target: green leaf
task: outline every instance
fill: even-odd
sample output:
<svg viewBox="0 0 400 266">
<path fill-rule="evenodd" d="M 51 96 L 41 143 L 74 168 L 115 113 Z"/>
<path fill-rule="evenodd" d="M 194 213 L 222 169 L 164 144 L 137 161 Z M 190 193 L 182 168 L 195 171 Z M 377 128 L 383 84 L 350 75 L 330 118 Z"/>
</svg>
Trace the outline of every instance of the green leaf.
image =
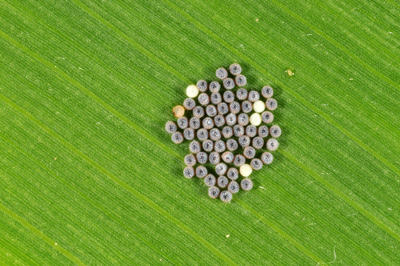
<svg viewBox="0 0 400 266">
<path fill-rule="evenodd" d="M 399 265 L 400 231 L 399 215 L 400 163 L 400 73 L 400 34 L 399 27 L 400 5 L 394 1 L 185 1 L 175 0 L 153 1 L 53 1 L 11 1 L 0 2 L 0 236 L 0 262 L 6 265 L 72 265 L 157 265 L 326 265 L 336 263 L 347 265 Z M 164 130 L 165 122 L 172 119 L 171 107 L 184 101 L 186 86 L 200 79 L 213 80 L 216 68 L 233 62 L 241 63 L 251 88 L 273 85 L 279 106 L 274 119 L 284 129 L 273 164 L 253 174 L 255 188 L 250 192 L 240 192 L 229 205 L 209 198 L 202 180 L 188 180 L 182 177 L 183 157 L 188 151 L 187 144 L 174 145 Z"/>
</svg>

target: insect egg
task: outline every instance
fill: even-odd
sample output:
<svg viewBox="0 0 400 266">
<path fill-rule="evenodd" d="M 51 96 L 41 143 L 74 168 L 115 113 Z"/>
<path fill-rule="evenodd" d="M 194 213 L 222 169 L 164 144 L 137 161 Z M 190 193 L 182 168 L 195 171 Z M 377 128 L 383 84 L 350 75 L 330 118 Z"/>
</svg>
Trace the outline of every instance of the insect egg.
<svg viewBox="0 0 400 266">
<path fill-rule="evenodd" d="M 194 140 L 189 144 L 189 148 L 190 152 L 195 153 L 201 152 L 199 151 L 201 150 L 200 143 L 198 141 Z"/>
<path fill-rule="evenodd" d="M 202 142 L 202 146 L 203 150 L 207 152 L 211 152 L 213 149 L 213 141 L 209 140 L 206 140 Z"/>
<path fill-rule="evenodd" d="M 226 124 L 230 126 L 232 126 L 236 124 L 237 120 L 237 118 L 235 114 L 229 113 L 231 114 L 229 114 L 225 117 L 226 121 Z"/>
<path fill-rule="evenodd" d="M 256 136 L 257 132 L 257 130 L 256 126 L 252 125 L 248 125 L 246 128 L 246 135 L 250 137 L 251 138 L 255 136 Z"/>
<path fill-rule="evenodd" d="M 248 99 L 250 102 L 254 102 L 260 99 L 260 95 L 258 91 L 252 90 L 248 93 Z"/>
<path fill-rule="evenodd" d="M 262 168 L 263 164 L 261 160 L 256 158 L 252 159 L 250 163 L 251 167 L 255 170 L 260 170 Z"/>
<path fill-rule="evenodd" d="M 242 87 L 246 85 L 247 83 L 247 78 L 243 75 L 237 75 L 235 78 L 235 82 L 237 86 Z"/>
<path fill-rule="evenodd" d="M 224 115 L 228 113 L 229 112 L 229 108 L 227 104 L 228 103 L 222 102 L 218 104 L 217 107 L 219 114 Z"/>
<path fill-rule="evenodd" d="M 196 157 L 192 154 L 187 154 L 184 158 L 184 163 L 188 166 L 194 166 L 196 163 Z"/>
<path fill-rule="evenodd" d="M 245 100 L 248 96 L 248 91 L 246 89 L 242 88 L 238 89 L 236 93 L 236 97 L 240 100 Z"/>
<path fill-rule="evenodd" d="M 234 63 L 230 65 L 229 68 L 229 72 L 233 75 L 238 75 L 240 74 L 242 70 L 241 66 L 237 63 Z"/>
<path fill-rule="evenodd" d="M 274 116 L 271 112 L 267 111 L 266 111 L 262 113 L 261 116 L 264 123 L 268 124 L 273 122 Z"/>
<path fill-rule="evenodd" d="M 254 148 L 250 146 L 246 147 L 245 146 L 243 153 L 244 157 L 248 159 L 251 159 L 255 157 L 256 152 Z"/>
<path fill-rule="evenodd" d="M 186 128 L 183 133 L 185 139 L 188 140 L 193 140 L 195 136 L 195 132 L 193 128 Z"/>
<path fill-rule="evenodd" d="M 237 154 L 234 159 L 234 162 L 233 162 L 236 167 L 239 167 L 243 165 L 244 164 L 246 160 L 244 156 L 240 154 Z"/>
<path fill-rule="evenodd" d="M 172 121 L 168 121 L 165 126 L 165 131 L 166 129 L 167 133 L 173 133 L 177 131 L 177 127 L 176 123 Z"/>
<path fill-rule="evenodd" d="M 242 189 L 246 191 L 250 191 L 253 187 L 253 181 L 252 183 L 251 179 L 247 178 L 245 178 L 241 181 L 240 185 Z"/>
<path fill-rule="evenodd" d="M 225 117 L 224 119 L 223 115 L 216 115 L 214 118 L 214 122 L 215 126 L 220 127 L 224 125 L 225 123 Z"/>
<path fill-rule="evenodd" d="M 220 83 L 217 81 L 212 81 L 209 85 L 209 89 L 212 93 L 217 92 L 220 90 Z"/>
<path fill-rule="evenodd" d="M 230 110 L 231 113 L 236 114 L 240 112 L 241 108 L 241 107 L 240 103 L 239 103 L 235 101 L 231 102 L 229 106 Z"/>
<path fill-rule="evenodd" d="M 201 128 L 199 127 L 201 126 L 200 119 L 196 117 L 192 117 L 189 121 L 189 124 L 190 128 L 195 129 Z"/>
<path fill-rule="evenodd" d="M 265 98 L 271 98 L 273 95 L 273 88 L 269 86 L 264 86 L 261 91 L 262 96 Z"/>
<path fill-rule="evenodd" d="M 215 165 L 219 163 L 220 163 L 220 154 L 217 152 L 211 152 L 209 155 L 209 161 L 210 163 Z"/>
<path fill-rule="evenodd" d="M 216 141 L 214 145 L 214 149 L 215 151 L 220 153 L 225 151 L 226 147 L 224 141 L 220 140 Z"/>
<path fill-rule="evenodd" d="M 196 169 L 196 176 L 199 178 L 201 178 L 205 177 L 208 173 L 207 167 L 206 169 L 204 166 L 198 166 Z"/>
<path fill-rule="evenodd" d="M 195 172 L 193 167 L 189 166 L 188 166 L 184 168 L 183 173 L 184 177 L 187 178 L 192 178 L 194 176 Z"/>
<path fill-rule="evenodd" d="M 275 110 L 277 108 L 278 104 L 276 100 L 272 98 L 271 98 L 267 99 L 267 100 L 265 104 L 267 109 L 271 111 Z"/>
<path fill-rule="evenodd" d="M 248 113 L 252 111 L 253 108 L 251 102 L 246 100 L 247 101 L 243 101 L 242 104 L 242 110 L 244 113 Z"/>
<path fill-rule="evenodd" d="M 196 105 L 195 101 L 191 98 L 186 98 L 183 103 L 184 108 L 187 110 L 192 110 Z"/>
<path fill-rule="evenodd" d="M 277 137 L 281 136 L 282 130 L 281 132 L 281 128 L 277 125 L 273 125 L 275 126 L 271 126 L 270 129 L 270 133 L 271 137 L 275 138 L 279 138 Z"/>
<path fill-rule="evenodd" d="M 256 149 L 261 149 L 264 145 L 264 139 L 260 137 L 256 137 L 254 138 L 253 138 L 252 142 L 252 146 Z"/>
<path fill-rule="evenodd" d="M 228 74 L 227 70 L 226 69 L 221 67 L 222 68 L 218 68 L 216 71 L 216 77 L 222 80 L 226 78 L 227 78 Z"/>
<path fill-rule="evenodd" d="M 263 125 L 259 127 L 258 130 L 258 136 L 262 138 L 264 138 L 268 136 L 269 132 L 269 130 L 267 126 Z"/>
<path fill-rule="evenodd" d="M 202 120 L 202 124 L 205 129 L 210 129 L 214 127 L 214 122 L 212 118 L 208 117 L 207 117 Z"/>
<path fill-rule="evenodd" d="M 204 115 L 204 108 L 200 106 L 196 106 L 195 108 L 194 106 L 193 112 L 193 116 L 199 118 L 203 117 Z"/>
<path fill-rule="evenodd" d="M 183 117 L 185 112 L 185 110 L 183 106 L 179 105 L 175 106 L 174 106 L 172 110 L 173 115 L 177 118 Z"/>
<path fill-rule="evenodd" d="M 217 115 L 217 108 L 213 105 L 208 105 L 206 108 L 206 112 L 208 116 L 213 117 Z"/>
<path fill-rule="evenodd" d="M 229 139 L 228 141 L 227 139 L 226 146 L 229 151 L 233 151 L 237 150 L 238 146 L 238 144 L 236 140 L 234 139 Z"/>
<path fill-rule="evenodd" d="M 182 129 L 184 129 L 188 127 L 189 122 L 187 117 L 182 117 L 178 119 L 177 122 L 178 126 Z"/>
<path fill-rule="evenodd" d="M 215 167 L 215 172 L 219 175 L 221 176 L 225 174 L 228 168 L 226 164 L 224 163 L 218 163 Z"/>
<path fill-rule="evenodd" d="M 228 151 L 227 151 L 223 153 L 221 157 L 224 162 L 230 164 L 228 163 L 232 163 L 234 159 L 234 156 L 232 152 Z"/>
<path fill-rule="evenodd" d="M 210 100 L 210 96 L 206 93 L 202 93 L 198 96 L 198 100 L 200 104 L 204 106 L 209 104 Z"/>
<path fill-rule="evenodd" d="M 208 130 L 204 128 L 202 128 L 198 130 L 197 133 L 197 137 L 200 141 L 204 141 L 204 140 L 208 139 Z"/>
<path fill-rule="evenodd" d="M 223 85 L 225 89 L 230 90 L 234 88 L 235 86 L 235 81 L 231 78 L 225 78 L 223 81 Z"/>
<path fill-rule="evenodd" d="M 219 198 L 218 197 L 220 193 L 220 189 L 219 188 L 214 186 L 215 187 L 210 187 L 208 190 L 208 196 L 213 199 Z"/>
<path fill-rule="evenodd" d="M 249 117 L 246 113 L 242 113 L 238 115 L 238 124 L 242 126 L 246 126 L 249 122 Z"/>
<path fill-rule="evenodd" d="M 223 98 L 226 103 L 230 103 L 234 101 L 235 97 L 234 93 L 231 91 L 225 91 L 223 94 Z"/>
<path fill-rule="evenodd" d="M 239 136 L 238 141 L 239 145 L 244 148 L 250 145 L 250 141 L 251 141 L 249 136 L 245 135 L 240 137 Z"/>
<path fill-rule="evenodd" d="M 216 183 L 216 179 L 214 175 L 210 174 L 208 174 L 205 178 L 204 180 L 205 184 L 205 185 L 210 187 L 215 186 Z"/>
<path fill-rule="evenodd" d="M 196 106 L 196 102 L 191 98 L 186 98 L 183 102 L 183 108 L 184 106 L 186 110 L 194 110 L 192 109 Z"/>
<path fill-rule="evenodd" d="M 194 98 L 198 95 L 199 91 L 200 90 L 196 87 L 198 86 L 193 85 L 189 85 L 186 89 L 186 95 L 190 98 Z"/>
<path fill-rule="evenodd" d="M 232 180 L 236 180 L 239 176 L 239 172 L 236 168 L 232 167 L 230 168 L 229 168 L 227 173 L 227 177 Z"/>
<path fill-rule="evenodd" d="M 245 132 L 245 130 L 243 126 L 239 125 L 235 125 L 233 128 L 234 135 L 237 137 L 243 136 Z"/>
<path fill-rule="evenodd" d="M 198 89 L 201 92 L 203 92 L 207 91 L 208 85 L 207 81 L 203 80 L 199 80 L 196 85 Z"/>
<path fill-rule="evenodd" d="M 272 163 L 273 161 L 273 155 L 269 152 L 264 152 L 261 157 L 261 161 L 265 164 L 268 165 Z"/>
<path fill-rule="evenodd" d="M 269 151 L 273 151 L 277 150 L 279 146 L 279 142 L 276 139 L 272 138 L 268 140 L 266 146 Z"/>
<path fill-rule="evenodd" d="M 262 119 L 261 115 L 257 113 L 253 113 L 250 117 L 250 123 L 255 126 L 257 126 L 261 124 L 262 120 Z"/>
<path fill-rule="evenodd" d="M 174 132 L 171 137 L 172 141 L 177 144 L 182 143 L 183 139 L 184 139 L 182 133 L 180 132 Z"/>
<path fill-rule="evenodd" d="M 240 168 L 240 174 L 245 177 L 249 177 L 247 176 L 251 175 L 252 171 L 252 167 L 248 164 L 243 164 Z"/>
<path fill-rule="evenodd" d="M 228 203 L 232 200 L 232 196 L 231 192 L 227 191 L 223 191 L 220 193 L 220 197 L 221 201 L 226 202 L 224 203 Z"/>
<path fill-rule="evenodd" d="M 233 134 L 233 132 L 232 127 L 229 126 L 225 126 L 222 130 L 222 134 L 224 138 L 230 138 Z"/>
<path fill-rule="evenodd" d="M 217 141 L 221 139 L 221 134 L 220 130 L 216 128 L 212 128 L 210 131 L 210 139 L 214 141 Z"/>
<path fill-rule="evenodd" d="M 219 176 L 217 180 L 217 183 L 220 188 L 224 188 L 228 185 L 229 181 L 227 177 L 223 176 Z"/>
<path fill-rule="evenodd" d="M 197 162 L 200 164 L 205 164 L 207 162 L 208 158 L 208 157 L 207 153 L 204 152 L 200 152 L 196 154 Z"/>
<path fill-rule="evenodd" d="M 259 100 L 253 103 L 253 107 L 254 111 L 258 113 L 262 113 L 265 109 L 265 105 L 263 101 Z"/>
<path fill-rule="evenodd" d="M 215 92 L 211 94 L 210 99 L 211 97 L 211 102 L 216 105 L 220 103 L 221 103 L 222 99 L 222 97 L 220 93 L 219 92 Z"/>
<path fill-rule="evenodd" d="M 238 192 L 239 192 L 240 187 L 239 184 L 235 181 L 231 181 L 228 185 L 228 191 L 234 194 Z"/>
</svg>

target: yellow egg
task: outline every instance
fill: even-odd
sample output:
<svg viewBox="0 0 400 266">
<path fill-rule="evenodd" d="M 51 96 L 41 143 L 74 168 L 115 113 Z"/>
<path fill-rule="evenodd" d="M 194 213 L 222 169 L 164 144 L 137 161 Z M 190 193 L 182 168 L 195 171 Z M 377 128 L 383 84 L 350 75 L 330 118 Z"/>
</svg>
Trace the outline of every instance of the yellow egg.
<svg viewBox="0 0 400 266">
<path fill-rule="evenodd" d="M 175 106 L 174 106 L 172 110 L 174 116 L 177 118 L 183 117 L 183 116 L 185 112 L 185 110 L 183 106 L 179 105 Z"/>
</svg>

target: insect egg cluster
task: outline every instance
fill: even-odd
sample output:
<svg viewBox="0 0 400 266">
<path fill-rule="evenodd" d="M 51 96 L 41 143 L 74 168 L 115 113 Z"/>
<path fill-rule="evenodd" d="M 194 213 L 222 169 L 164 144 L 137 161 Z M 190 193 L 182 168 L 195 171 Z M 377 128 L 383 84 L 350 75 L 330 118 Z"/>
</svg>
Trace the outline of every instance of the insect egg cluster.
<svg viewBox="0 0 400 266">
<path fill-rule="evenodd" d="M 178 145 L 185 140 L 189 141 L 188 149 L 190 153 L 183 158 L 186 166 L 183 171 L 183 176 L 189 179 L 195 177 L 204 179 L 204 183 L 208 190 L 208 196 L 214 199 L 218 198 L 224 202 L 230 202 L 235 194 L 241 190 L 250 191 L 253 187 L 253 182 L 250 177 L 252 172 L 261 170 L 264 165 L 270 165 L 273 161 L 273 152 L 277 150 L 279 146 L 277 138 L 281 136 L 282 130 L 278 125 L 274 124 L 274 116 L 272 112 L 277 109 L 278 103 L 273 97 L 273 87 L 265 86 L 260 90 L 243 88 L 247 85 L 247 78 L 242 73 L 242 67 L 236 63 L 232 63 L 227 69 L 222 67 L 216 70 L 215 75 L 218 80 L 212 81 L 200 80 L 194 85 L 189 85 L 186 89 L 186 98 L 181 105 L 173 106 L 172 113 L 177 118 L 176 122 L 168 121 L 165 125 L 165 129 L 171 136 L 171 140 Z"/>
</svg>

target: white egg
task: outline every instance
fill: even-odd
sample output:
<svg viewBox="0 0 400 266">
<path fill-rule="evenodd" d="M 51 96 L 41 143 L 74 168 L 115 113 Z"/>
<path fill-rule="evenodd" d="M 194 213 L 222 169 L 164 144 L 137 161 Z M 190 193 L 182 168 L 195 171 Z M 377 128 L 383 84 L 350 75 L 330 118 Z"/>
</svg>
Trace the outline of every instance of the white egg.
<svg viewBox="0 0 400 266">
<path fill-rule="evenodd" d="M 240 168 L 240 174 L 245 177 L 251 176 L 250 175 L 252 172 L 252 167 L 248 164 L 243 164 Z"/>
<path fill-rule="evenodd" d="M 255 113 L 250 116 L 250 121 L 251 125 L 257 126 L 261 124 L 262 120 L 262 118 L 260 114 L 259 113 Z"/>
<path fill-rule="evenodd" d="M 196 96 L 200 93 L 199 92 L 198 88 L 194 85 L 189 85 L 186 89 L 186 93 L 188 97 L 193 98 L 198 97 Z"/>
<path fill-rule="evenodd" d="M 262 113 L 265 109 L 265 103 L 263 101 L 259 100 L 255 102 L 254 102 L 253 106 L 253 110 L 257 113 Z"/>
</svg>

